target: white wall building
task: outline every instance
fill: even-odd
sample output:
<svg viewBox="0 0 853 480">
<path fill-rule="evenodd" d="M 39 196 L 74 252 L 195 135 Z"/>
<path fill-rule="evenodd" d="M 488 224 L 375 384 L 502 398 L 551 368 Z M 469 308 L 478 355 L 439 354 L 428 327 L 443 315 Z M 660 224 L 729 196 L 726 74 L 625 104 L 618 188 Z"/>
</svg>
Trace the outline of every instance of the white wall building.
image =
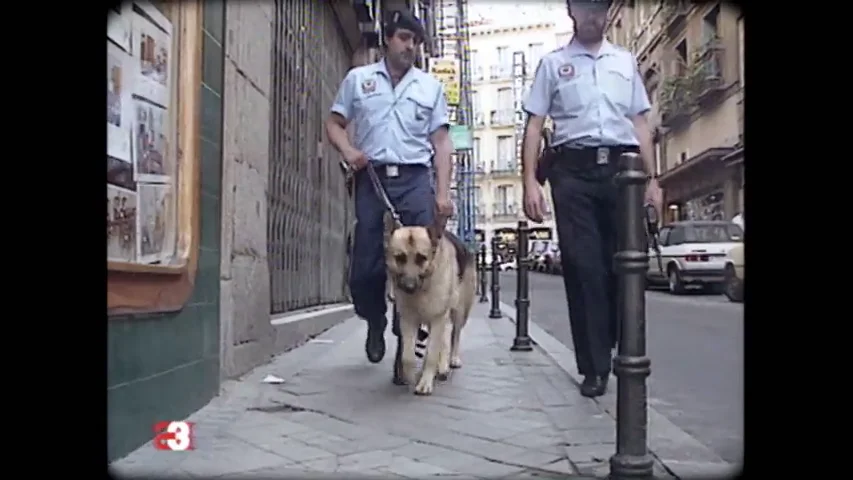
<svg viewBox="0 0 853 480">
<path fill-rule="evenodd" d="M 488 246 L 496 231 L 500 236 L 502 229 L 515 230 L 518 220 L 524 219 L 522 204 L 521 160 L 516 153 L 514 97 L 512 87 L 512 64 L 514 52 L 523 51 L 527 65 L 526 87 L 528 87 L 541 57 L 561 45 L 565 45 L 571 38 L 571 21 L 567 14 L 564 0 L 518 2 L 474 1 L 469 4 L 469 15 L 472 81 L 472 108 L 474 116 L 474 145 L 476 228 Z M 537 232 L 540 238 L 557 238 L 551 205 L 550 191 L 546 188 L 549 212 L 544 225 L 530 225 L 542 229 Z M 515 239 L 510 235 L 506 240 L 510 242 Z"/>
</svg>

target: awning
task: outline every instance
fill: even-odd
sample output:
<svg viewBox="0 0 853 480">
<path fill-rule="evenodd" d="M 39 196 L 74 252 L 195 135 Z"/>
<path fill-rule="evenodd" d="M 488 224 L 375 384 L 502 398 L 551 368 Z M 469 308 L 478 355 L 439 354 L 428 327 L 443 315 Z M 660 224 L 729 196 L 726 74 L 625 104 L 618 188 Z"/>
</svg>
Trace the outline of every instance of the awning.
<svg viewBox="0 0 853 480">
<path fill-rule="evenodd" d="M 732 153 L 736 147 L 714 147 L 705 150 L 671 169 L 668 170 L 659 176 L 659 181 L 662 186 L 666 183 L 684 175 L 709 160 L 713 160 L 720 159 Z"/>
</svg>

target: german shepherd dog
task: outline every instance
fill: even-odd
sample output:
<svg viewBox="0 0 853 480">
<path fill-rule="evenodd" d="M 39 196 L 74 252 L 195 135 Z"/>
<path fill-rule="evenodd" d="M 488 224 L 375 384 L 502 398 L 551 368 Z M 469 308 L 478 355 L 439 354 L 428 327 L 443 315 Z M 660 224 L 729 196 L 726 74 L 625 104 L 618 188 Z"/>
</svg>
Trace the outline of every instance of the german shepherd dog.
<svg viewBox="0 0 853 480">
<path fill-rule="evenodd" d="M 390 214 L 385 214 L 385 246 L 389 293 L 396 303 L 400 318 L 400 340 L 394 368 L 395 383 L 414 385 L 414 394 L 429 395 L 434 391 L 434 379 L 446 379 L 451 368 L 461 368 L 460 345 L 461 332 L 466 323 L 473 304 L 476 286 L 475 257 L 455 235 L 444 230 L 444 221 L 438 220 L 431 227 L 397 227 Z M 429 334 L 423 366 L 419 378 L 415 379 L 416 359 L 415 344 L 422 326 L 427 327 Z"/>
</svg>

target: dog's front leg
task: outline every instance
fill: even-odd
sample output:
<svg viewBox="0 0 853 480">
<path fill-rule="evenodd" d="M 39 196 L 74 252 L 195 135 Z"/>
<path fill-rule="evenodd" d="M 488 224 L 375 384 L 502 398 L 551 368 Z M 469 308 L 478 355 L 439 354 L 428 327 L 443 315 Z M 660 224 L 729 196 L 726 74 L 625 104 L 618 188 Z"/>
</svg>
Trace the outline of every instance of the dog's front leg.
<svg viewBox="0 0 853 480">
<path fill-rule="evenodd" d="M 415 394 L 422 395 L 430 395 L 434 388 L 434 381 L 438 368 L 441 352 L 445 345 L 445 333 L 448 322 L 445 317 L 441 320 L 430 324 L 430 335 L 425 356 L 423 369 L 419 380 L 415 388 Z"/>
<path fill-rule="evenodd" d="M 417 358 L 415 354 L 415 341 L 418 329 L 417 325 L 405 318 L 400 318 L 400 340 L 401 372 L 402 380 L 411 385 L 414 382 L 415 372 L 417 365 Z"/>
<path fill-rule="evenodd" d="M 442 346 L 439 352 L 439 356 L 436 379 L 444 381 L 448 380 L 449 373 L 451 366 L 451 339 L 452 325 L 450 325 L 445 327 L 442 342 Z"/>
</svg>

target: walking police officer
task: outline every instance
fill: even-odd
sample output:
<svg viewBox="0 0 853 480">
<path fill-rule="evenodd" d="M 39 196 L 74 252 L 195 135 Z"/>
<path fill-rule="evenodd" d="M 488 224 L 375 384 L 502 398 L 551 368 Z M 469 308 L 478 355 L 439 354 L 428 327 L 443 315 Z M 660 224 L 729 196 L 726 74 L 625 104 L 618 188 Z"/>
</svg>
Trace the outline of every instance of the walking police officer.
<svg viewBox="0 0 853 480">
<path fill-rule="evenodd" d="M 327 136 L 354 172 L 356 223 L 349 281 L 355 312 L 368 322 L 368 330 L 365 348 L 368 359 L 374 363 L 381 362 L 385 353 L 384 332 L 386 328 L 386 275 L 383 242 L 383 217 L 386 207 L 364 169 L 368 162 L 373 165 L 381 183 L 405 226 L 426 226 L 432 224 L 435 215 L 451 216 L 452 208 L 450 197 L 451 154 L 452 146 L 448 132 L 449 120 L 443 88 L 437 80 L 413 66 L 416 49 L 424 40 L 424 28 L 409 11 L 393 11 L 384 25 L 385 58 L 376 63 L 354 68 L 348 72 L 340 87 L 326 123 Z M 345 129 L 350 122 L 354 123 L 353 140 L 351 144 Z M 434 187 L 430 165 L 434 157 L 435 179 Z M 398 326 L 394 325 L 394 334 L 399 335 Z"/>
<path fill-rule="evenodd" d="M 575 36 L 569 44 L 547 54 L 541 60 L 524 106 L 528 114 L 523 147 L 525 213 L 532 221 L 541 222 L 545 208 L 541 183 L 545 177 L 551 184 L 573 342 L 578 370 L 585 377 L 580 390 L 584 396 L 595 397 L 605 393 L 611 368 L 612 352 L 617 340 L 616 278 L 612 268 L 612 260 L 617 244 L 616 186 L 614 180 L 620 154 L 627 151 L 639 151 L 648 173 L 653 173 L 653 153 L 652 136 L 646 116 L 651 104 L 639 74 L 636 58 L 629 52 L 604 40 L 604 30 L 610 2 L 605 0 L 567 0 L 567 6 L 575 27 Z M 553 145 L 539 158 L 540 137 L 546 115 L 554 122 Z M 650 175 L 645 197 L 660 210 L 661 192 L 656 180 Z"/>
</svg>

